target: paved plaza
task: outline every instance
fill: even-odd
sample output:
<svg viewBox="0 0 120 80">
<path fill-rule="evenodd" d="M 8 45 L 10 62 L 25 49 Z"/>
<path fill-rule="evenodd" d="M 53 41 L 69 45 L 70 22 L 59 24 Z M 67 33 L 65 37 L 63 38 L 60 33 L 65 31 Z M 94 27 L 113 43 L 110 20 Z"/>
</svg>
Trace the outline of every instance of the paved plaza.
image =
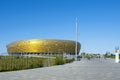
<svg viewBox="0 0 120 80">
<path fill-rule="evenodd" d="M 82 61 L 76 61 L 72 63 L 69 63 L 64 65 L 54 66 L 50 67 L 40 68 L 25 70 L 18 71 L 6 72 L 0 72 L 0 80 L 120 80 L 120 63 L 114 63 L 114 60 L 110 59 L 93 59 L 89 60 L 85 59 L 80 60 Z"/>
</svg>

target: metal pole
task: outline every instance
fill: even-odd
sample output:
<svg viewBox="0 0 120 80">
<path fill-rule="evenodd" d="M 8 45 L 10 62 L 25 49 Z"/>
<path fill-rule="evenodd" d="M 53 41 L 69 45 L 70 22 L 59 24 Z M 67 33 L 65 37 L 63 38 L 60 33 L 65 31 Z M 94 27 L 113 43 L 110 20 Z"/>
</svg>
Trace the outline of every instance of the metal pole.
<svg viewBox="0 0 120 80">
<path fill-rule="evenodd" d="M 75 59 L 77 62 L 77 48 L 78 36 L 78 18 L 76 16 L 76 41 L 75 54 Z"/>
<path fill-rule="evenodd" d="M 48 49 L 48 66 L 50 66 L 49 63 L 50 62 L 49 59 L 50 55 L 49 57 L 49 46 Z"/>
</svg>

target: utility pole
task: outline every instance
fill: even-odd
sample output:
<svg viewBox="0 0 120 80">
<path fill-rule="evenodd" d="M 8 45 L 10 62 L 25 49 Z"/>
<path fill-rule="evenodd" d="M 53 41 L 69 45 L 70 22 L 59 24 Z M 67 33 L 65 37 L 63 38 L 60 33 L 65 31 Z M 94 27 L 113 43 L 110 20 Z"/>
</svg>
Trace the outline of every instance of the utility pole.
<svg viewBox="0 0 120 80">
<path fill-rule="evenodd" d="M 75 59 L 77 62 L 77 51 L 78 53 L 77 48 L 78 36 L 78 18 L 76 16 L 76 41 L 75 54 Z"/>
</svg>

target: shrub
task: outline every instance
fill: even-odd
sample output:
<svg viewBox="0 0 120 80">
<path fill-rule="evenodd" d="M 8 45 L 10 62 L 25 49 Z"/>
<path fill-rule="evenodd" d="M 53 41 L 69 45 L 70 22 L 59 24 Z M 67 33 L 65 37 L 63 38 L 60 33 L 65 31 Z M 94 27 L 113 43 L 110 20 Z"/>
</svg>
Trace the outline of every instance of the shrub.
<svg viewBox="0 0 120 80">
<path fill-rule="evenodd" d="M 25 57 L 11 56 L 0 56 L 1 60 L 0 58 L 0 72 L 7 71 L 13 71 L 18 70 L 29 69 L 43 67 L 47 65 L 48 66 L 57 65 L 61 65 L 66 63 L 70 63 L 71 62 L 75 60 L 73 59 L 65 59 L 62 57 L 57 57 L 54 59 L 50 58 L 52 59 L 48 58 L 50 59 L 46 58 L 34 57 Z"/>
<path fill-rule="evenodd" d="M 63 57 L 56 57 L 55 60 L 54 65 L 60 65 L 65 64 L 65 59 L 64 61 Z"/>
<path fill-rule="evenodd" d="M 28 57 L 21 58 L 14 56 L 2 56 L 2 58 L 0 60 L 0 72 L 5 71 L 12 71 L 17 70 L 30 69 L 34 68 L 43 67 L 43 62 L 47 59 L 39 58 L 34 58 L 30 57 L 32 58 Z"/>
</svg>

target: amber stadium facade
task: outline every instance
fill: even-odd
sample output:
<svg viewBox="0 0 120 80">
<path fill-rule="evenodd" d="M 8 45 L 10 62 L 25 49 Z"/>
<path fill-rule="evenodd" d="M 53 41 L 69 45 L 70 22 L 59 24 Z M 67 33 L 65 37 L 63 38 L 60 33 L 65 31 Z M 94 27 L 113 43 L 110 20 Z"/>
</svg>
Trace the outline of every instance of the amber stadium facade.
<svg viewBox="0 0 120 80">
<path fill-rule="evenodd" d="M 14 42 L 11 43 L 7 45 L 7 51 L 9 55 L 15 55 L 30 56 L 45 56 L 49 55 L 51 56 L 66 55 L 64 54 L 69 55 L 75 55 L 75 43 L 76 43 L 75 41 L 67 40 L 57 40 L 47 39 L 43 40 L 39 39 L 34 39 L 30 40 L 22 40 Z M 78 46 L 77 53 L 81 52 L 80 51 L 81 46 L 79 42 L 78 43 L 77 48 Z"/>
</svg>

